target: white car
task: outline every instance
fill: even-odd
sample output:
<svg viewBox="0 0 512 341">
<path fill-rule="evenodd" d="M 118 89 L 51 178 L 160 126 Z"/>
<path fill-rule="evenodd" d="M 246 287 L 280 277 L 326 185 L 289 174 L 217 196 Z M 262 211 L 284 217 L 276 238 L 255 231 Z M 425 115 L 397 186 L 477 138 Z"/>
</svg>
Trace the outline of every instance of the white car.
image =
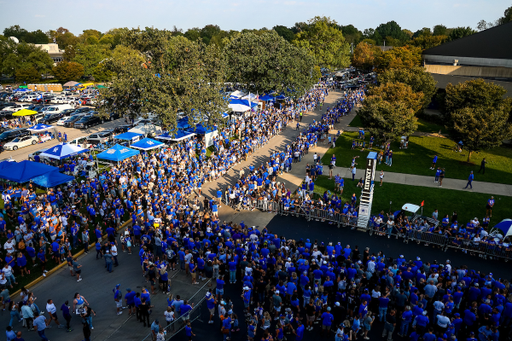
<svg viewBox="0 0 512 341">
<path fill-rule="evenodd" d="M 65 124 L 63 123 L 71 117 L 69 116 L 65 116 L 61 118 L 56 122 L 56 125 L 60 126 L 64 126 Z"/>
<path fill-rule="evenodd" d="M 39 155 L 44 152 L 48 150 L 48 148 L 44 148 L 46 149 L 42 149 L 34 152 L 28 155 L 28 160 L 33 161 L 35 161 L 35 156 L 38 155 Z M 42 157 L 41 159 L 46 159 L 46 157 Z"/>
<path fill-rule="evenodd" d="M 3 146 L 5 150 L 17 150 L 17 149 L 37 144 L 39 141 L 38 137 L 31 135 L 27 135 L 29 136 L 24 136 L 18 137 L 13 140 L 12 141 L 7 143 Z"/>
<path fill-rule="evenodd" d="M 59 97 L 55 97 L 52 101 L 53 103 L 62 104 L 68 104 L 74 101 L 68 97 L 62 96 Z"/>
</svg>

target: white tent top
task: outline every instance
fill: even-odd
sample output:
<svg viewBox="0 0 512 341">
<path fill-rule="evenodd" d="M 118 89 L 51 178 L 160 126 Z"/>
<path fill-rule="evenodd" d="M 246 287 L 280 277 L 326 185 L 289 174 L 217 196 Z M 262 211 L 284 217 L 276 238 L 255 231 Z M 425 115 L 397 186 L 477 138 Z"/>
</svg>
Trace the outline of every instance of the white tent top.
<svg viewBox="0 0 512 341">
<path fill-rule="evenodd" d="M 152 124 L 141 124 L 127 131 L 129 132 L 141 134 L 146 135 L 152 134 L 157 135 L 162 133 L 162 128 L 159 126 Z"/>
<path fill-rule="evenodd" d="M 258 100 L 257 97 L 259 97 L 255 94 L 249 93 L 249 95 L 244 96 L 240 99 L 250 100 L 249 99 L 253 102 Z"/>
<path fill-rule="evenodd" d="M 245 95 L 245 93 L 241 91 L 238 90 L 233 92 L 230 95 L 230 97 L 239 98 Z"/>
</svg>

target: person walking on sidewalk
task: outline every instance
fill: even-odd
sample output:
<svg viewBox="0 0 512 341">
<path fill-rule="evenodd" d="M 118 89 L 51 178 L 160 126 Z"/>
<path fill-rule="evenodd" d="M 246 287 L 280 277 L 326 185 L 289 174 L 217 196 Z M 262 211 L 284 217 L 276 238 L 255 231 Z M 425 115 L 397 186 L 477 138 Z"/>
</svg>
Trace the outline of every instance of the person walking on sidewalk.
<svg viewBox="0 0 512 341">
<path fill-rule="evenodd" d="M 473 171 L 471 171 L 469 177 L 468 176 L 468 181 L 465 187 L 464 186 L 464 190 L 465 188 L 466 190 L 469 185 L 472 190 L 472 183 L 474 179 L 474 176 Z"/>
<path fill-rule="evenodd" d="M 380 180 L 380 185 L 381 187 L 383 183 L 384 173 L 381 169 L 381 171 L 379 176 Z"/>
<path fill-rule="evenodd" d="M 37 310 L 34 314 L 36 317 L 33 322 L 34 328 L 37 332 L 40 337 L 43 341 L 49 341 L 45 334 L 45 330 L 47 327 L 46 323 L 46 319 L 42 314 L 41 316 Z"/>
<path fill-rule="evenodd" d="M 356 171 L 356 166 L 353 166 L 351 170 L 352 176 L 352 181 L 356 180 L 355 179 Z"/>
<path fill-rule="evenodd" d="M 439 187 L 442 187 L 442 183 L 445 176 L 445 168 L 442 168 L 440 173 L 439 176 Z"/>
<path fill-rule="evenodd" d="M 438 157 L 436 156 L 438 155 L 434 155 L 434 157 L 432 161 L 432 166 L 431 164 L 430 170 L 435 170 L 436 165 Z"/>
<path fill-rule="evenodd" d="M 485 170 L 486 164 L 487 163 L 486 158 L 483 158 L 481 162 L 481 164 L 480 168 L 478 172 L 479 174 L 482 170 L 482 174 L 485 174 Z"/>
</svg>

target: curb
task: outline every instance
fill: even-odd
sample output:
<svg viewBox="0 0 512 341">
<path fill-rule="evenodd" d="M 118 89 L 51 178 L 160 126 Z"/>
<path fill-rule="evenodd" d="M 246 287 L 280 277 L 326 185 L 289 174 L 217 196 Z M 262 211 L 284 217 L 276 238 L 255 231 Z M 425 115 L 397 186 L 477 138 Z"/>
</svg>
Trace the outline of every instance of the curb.
<svg viewBox="0 0 512 341">
<path fill-rule="evenodd" d="M 46 277 L 42 276 L 40 276 L 33 281 L 24 286 L 26 289 L 30 288 L 34 286 L 46 278 L 55 273 L 67 265 L 67 263 L 63 262 L 52 269 L 46 273 Z M 118 231 L 124 228 L 132 222 L 132 221 L 131 217 L 130 219 L 123 223 L 116 231 Z M 16 296 L 20 294 L 21 290 L 22 289 L 19 289 L 13 293 L 10 294 L 11 300 Z M 82 250 L 73 255 L 73 258 L 81 256 L 84 254 L 84 250 Z M 94 243 L 93 245 L 89 245 L 89 250 L 95 247 Z M 106 233 L 105 235 L 102 236 L 102 239 L 107 237 Z"/>
</svg>

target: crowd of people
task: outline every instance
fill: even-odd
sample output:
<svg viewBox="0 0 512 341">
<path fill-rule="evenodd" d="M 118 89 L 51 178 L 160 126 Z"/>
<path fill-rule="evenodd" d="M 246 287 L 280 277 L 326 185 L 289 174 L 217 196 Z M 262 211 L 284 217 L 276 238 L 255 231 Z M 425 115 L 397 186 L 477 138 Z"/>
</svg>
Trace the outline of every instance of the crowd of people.
<svg viewBox="0 0 512 341">
<path fill-rule="evenodd" d="M 39 270 L 43 275 L 48 261 L 67 263 L 71 275 L 81 282 L 81 266 L 71 253 L 81 246 L 88 253 L 90 243 L 95 245 L 96 257 L 104 259 L 106 272 L 116 271 L 118 251 L 138 253 L 143 274 L 150 284 L 139 293 L 127 288 L 125 296 L 118 285 L 113 291 L 118 315 L 122 315 L 124 306 L 151 330 L 154 340 L 164 340 L 166 330 L 156 318 L 150 325 L 151 294 L 159 289 L 169 294 L 169 272 L 179 269 L 190 276 L 192 286 L 204 279 L 215 285 L 206 295 L 206 305 L 210 315 L 209 323 L 228 341 L 245 323 L 248 340 L 302 340 L 306 332 L 319 331 L 323 337 L 332 337 L 332 331 L 336 341 L 367 339 L 377 331 L 389 341 L 396 335 L 413 340 L 497 340 L 508 332 L 512 322 L 512 300 L 508 281 L 446 261 L 440 264 L 402 255 L 395 260 L 385 254 L 338 243 L 324 243 L 307 239 L 291 240 L 267 230 L 218 220 L 218 212 L 222 191 L 214 199 L 201 201 L 198 196 L 204 183 L 216 179 L 268 141 L 294 119 L 300 122 L 303 112 L 313 109 L 323 101 L 328 91 L 320 88 L 281 109 L 272 108 L 235 122 L 221 131 L 208 158 L 206 146 L 196 138 L 172 145 L 153 153 L 145 153 L 126 160 L 92 178 L 62 186 L 39 195 L 31 185 L 19 188 L 8 188 L 4 191 L 5 215 L 0 221 L 0 232 L 7 240 L 4 246 L 6 264 L 0 275 L 2 303 L 9 308 L 11 320 L 7 330 L 8 341 L 17 340 L 13 328 L 18 321 L 37 331 L 43 340 L 47 340 L 44 331 L 54 321 L 60 327 L 55 306 L 51 299 L 47 301 L 48 319 L 36 304 L 34 294 L 24 289 L 18 303 L 10 299 L 8 287 L 16 283 L 16 278 Z M 312 200 L 314 181 L 307 181 L 316 175 L 318 156 L 298 194 L 275 182 L 277 174 L 291 168 L 297 153 L 298 159 L 320 140 L 332 125 L 363 97 L 363 90 L 350 92 L 317 121 L 305 128 L 298 138 L 282 152 L 272 154 L 269 161 L 259 169 L 250 168 L 226 194 L 228 202 L 258 199 L 277 200 L 285 207 L 310 202 L 333 211 L 344 210 L 356 215 L 357 197 L 343 205 L 340 196 L 335 199 L 327 193 L 319 200 Z M 73 309 L 67 301 L 60 307 L 69 332 L 72 312 L 81 315 L 85 340 L 90 340 L 94 312 L 84 297 L 77 293 L 73 297 Z M 163 315 L 168 325 L 178 318 L 185 320 L 185 333 L 191 340 L 195 335 L 187 318 L 195 306 L 173 292 L 168 299 L 168 308 Z M 237 286 L 242 281 L 243 318 L 234 312 L 236 303 L 223 293 L 227 286 Z M 133 222 L 116 238 L 116 230 L 128 216 Z M 68 164 L 83 162 L 88 156 L 78 156 Z"/>
</svg>

